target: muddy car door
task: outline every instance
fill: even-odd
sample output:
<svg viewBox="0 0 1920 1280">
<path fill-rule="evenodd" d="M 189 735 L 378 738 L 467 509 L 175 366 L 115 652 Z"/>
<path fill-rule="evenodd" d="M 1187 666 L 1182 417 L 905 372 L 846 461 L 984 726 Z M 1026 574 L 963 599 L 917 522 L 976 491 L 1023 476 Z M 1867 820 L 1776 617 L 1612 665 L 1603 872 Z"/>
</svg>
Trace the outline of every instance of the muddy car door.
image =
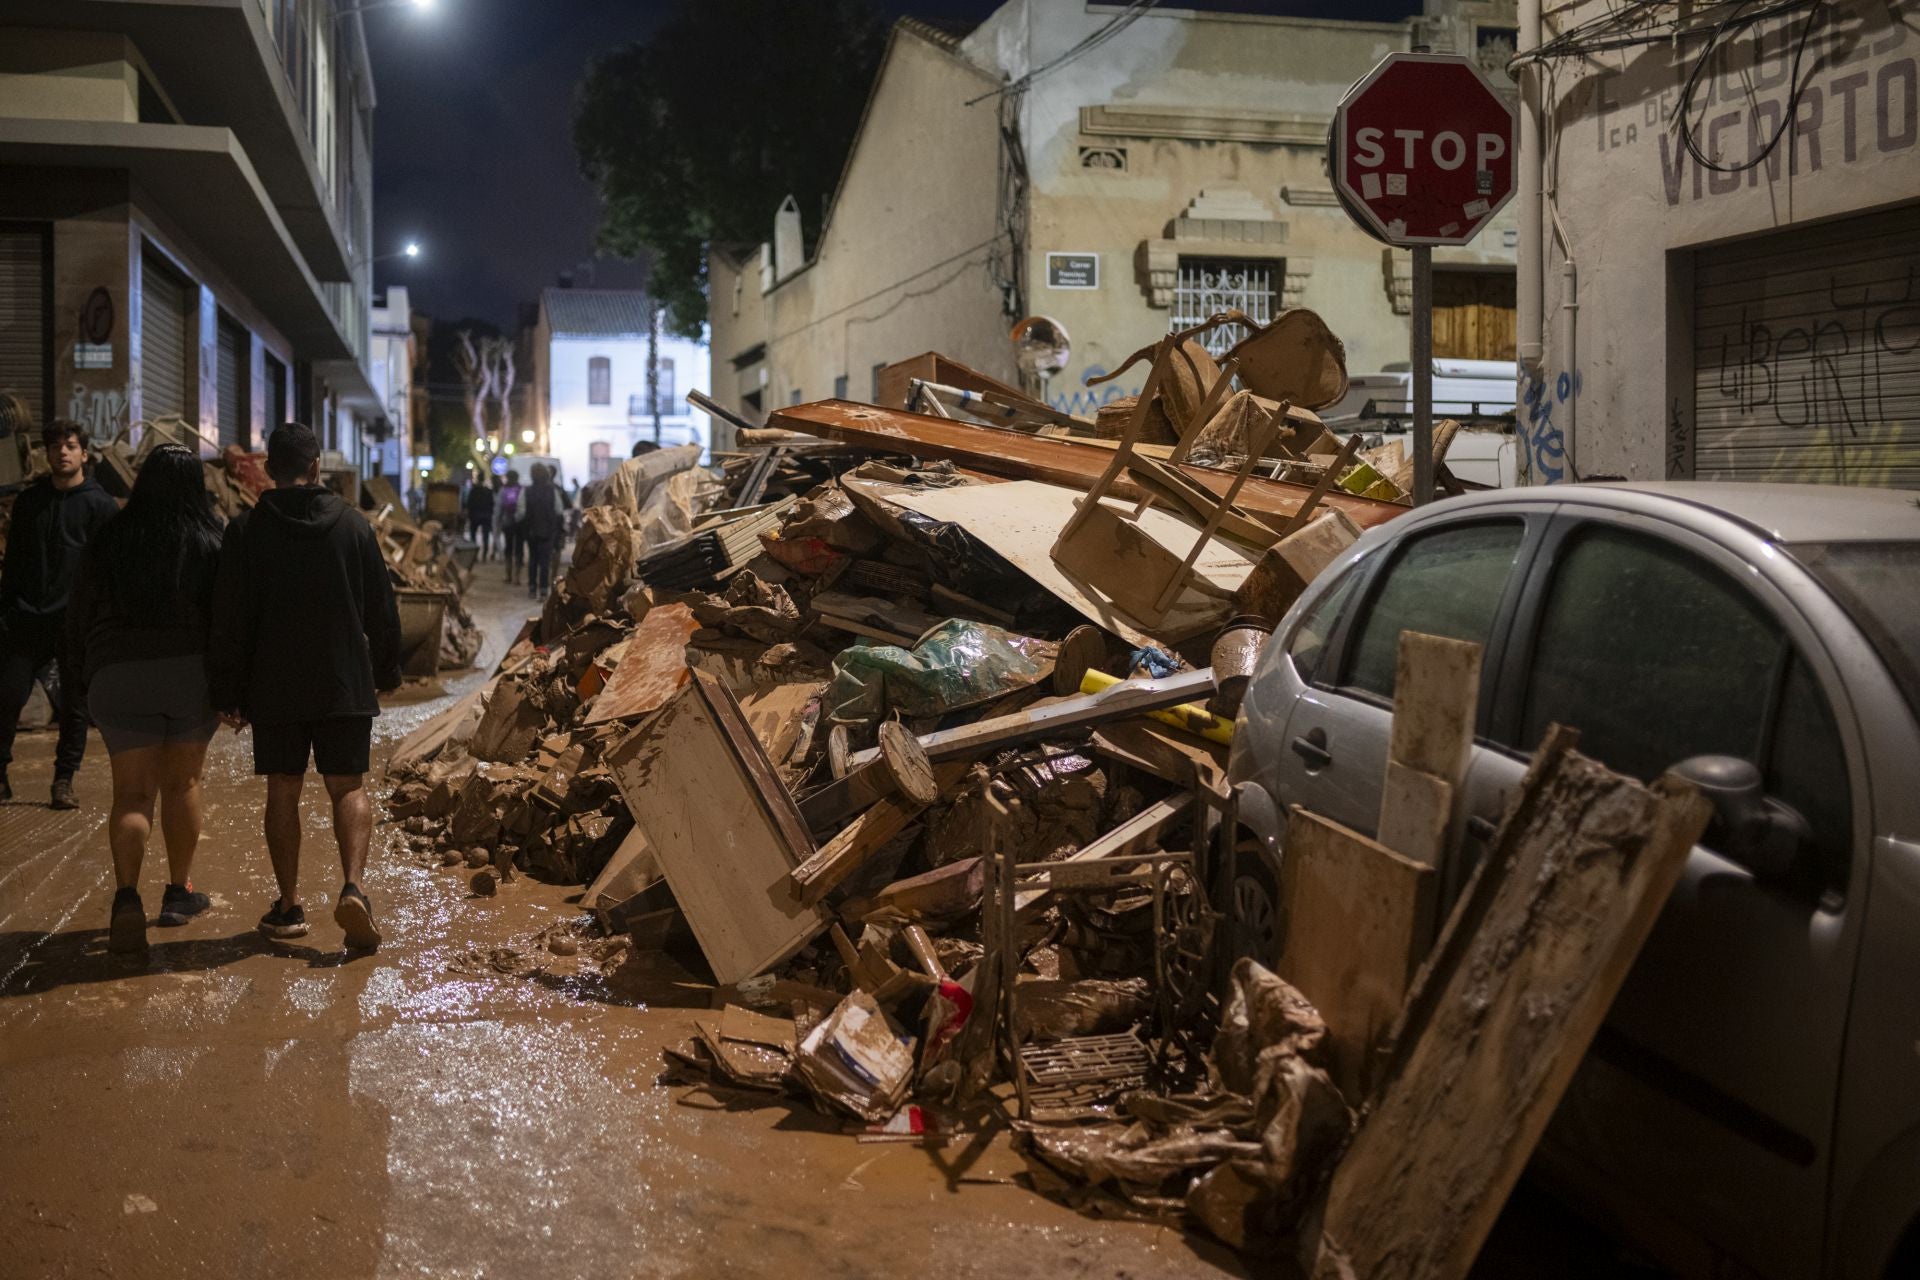
<svg viewBox="0 0 1920 1280">
<path fill-rule="evenodd" d="M 1580 1176 L 1598 1174 L 1610 1200 L 1624 1193 L 1765 1275 L 1811 1275 L 1819 1270 L 1830 1141 L 1859 912 L 1848 910 L 1847 886 L 1856 859 L 1864 866 L 1870 832 L 1865 765 L 1841 676 L 1817 632 L 1751 560 L 1680 526 L 1628 513 L 1578 514 L 1571 504 L 1556 518 L 1534 561 L 1498 675 L 1490 746 L 1476 755 L 1464 802 L 1468 812 L 1459 869 L 1475 862 L 1532 749 L 1555 721 L 1580 730 L 1579 750 L 1628 775 L 1648 779 L 1691 757 L 1733 757 L 1759 767 L 1767 797 L 1797 811 L 1811 833 L 1794 874 L 1761 876 L 1728 851 L 1697 847 L 1555 1120 L 1547 1146 Z"/>
<path fill-rule="evenodd" d="M 1364 833 L 1376 832 L 1387 757 L 1400 633 L 1410 630 L 1474 641 L 1491 649 L 1517 596 L 1524 554 L 1546 524 L 1548 504 L 1535 509 L 1515 505 L 1448 521 L 1438 512 L 1392 545 L 1388 554 L 1373 556 L 1369 574 L 1334 630 L 1328 653 L 1293 706 L 1278 759 L 1278 796 Z"/>
</svg>

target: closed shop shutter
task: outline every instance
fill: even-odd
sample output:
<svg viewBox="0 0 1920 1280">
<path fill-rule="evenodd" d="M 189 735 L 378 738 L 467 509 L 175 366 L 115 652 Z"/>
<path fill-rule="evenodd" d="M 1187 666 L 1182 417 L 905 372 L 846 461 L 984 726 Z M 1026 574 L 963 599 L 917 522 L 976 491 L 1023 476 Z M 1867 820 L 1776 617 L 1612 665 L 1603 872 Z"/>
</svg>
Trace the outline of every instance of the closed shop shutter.
<svg viewBox="0 0 1920 1280">
<path fill-rule="evenodd" d="M 1697 478 L 1920 487 L 1920 210 L 1911 207 L 1716 246 L 1695 253 L 1693 330 L 1695 409 L 1694 471 Z"/>
<path fill-rule="evenodd" d="M 245 332 L 222 317 L 218 327 L 217 346 L 218 433 L 221 445 L 234 444 L 247 445 L 249 432 L 246 410 L 242 392 L 244 387 L 243 368 L 247 346 Z"/>
<path fill-rule="evenodd" d="M 142 267 L 141 365 L 142 415 L 149 420 L 169 415 L 186 417 L 190 343 L 188 293 L 187 285 L 163 266 L 148 258 Z"/>
<path fill-rule="evenodd" d="M 36 420 L 43 420 L 49 411 L 47 373 L 47 237 L 43 228 L 17 229 L 0 229 L 0 392 L 21 397 L 32 409 Z"/>
</svg>

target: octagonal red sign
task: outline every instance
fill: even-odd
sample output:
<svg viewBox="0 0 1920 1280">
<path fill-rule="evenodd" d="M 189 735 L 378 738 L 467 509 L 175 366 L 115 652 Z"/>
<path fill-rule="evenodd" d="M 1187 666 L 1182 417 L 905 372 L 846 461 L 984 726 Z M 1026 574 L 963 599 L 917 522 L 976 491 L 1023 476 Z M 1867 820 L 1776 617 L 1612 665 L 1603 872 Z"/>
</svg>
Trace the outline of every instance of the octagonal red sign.
<svg viewBox="0 0 1920 1280">
<path fill-rule="evenodd" d="M 1465 57 L 1397 52 L 1386 57 L 1348 91 L 1336 113 L 1331 136 L 1334 183 L 1351 215 L 1375 236 L 1395 245 L 1455 245 L 1469 242 L 1514 194 L 1514 110 L 1477 66 Z"/>
</svg>

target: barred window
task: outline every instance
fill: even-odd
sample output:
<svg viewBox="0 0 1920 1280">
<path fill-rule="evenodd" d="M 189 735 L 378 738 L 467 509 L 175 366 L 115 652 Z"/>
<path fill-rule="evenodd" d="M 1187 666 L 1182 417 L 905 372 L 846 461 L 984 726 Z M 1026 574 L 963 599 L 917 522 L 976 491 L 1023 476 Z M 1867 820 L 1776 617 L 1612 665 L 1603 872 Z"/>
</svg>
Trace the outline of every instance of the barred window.
<svg viewBox="0 0 1920 1280">
<path fill-rule="evenodd" d="M 1230 310 L 1242 311 L 1259 324 L 1270 323 L 1278 309 L 1275 281 L 1284 275 L 1284 261 L 1270 259 L 1250 260 L 1181 257 L 1168 331 L 1177 331 L 1202 323 L 1213 315 Z M 1220 356 L 1246 335 L 1245 326 L 1235 324 L 1222 326 L 1204 335 L 1201 340 L 1212 355 Z"/>
</svg>

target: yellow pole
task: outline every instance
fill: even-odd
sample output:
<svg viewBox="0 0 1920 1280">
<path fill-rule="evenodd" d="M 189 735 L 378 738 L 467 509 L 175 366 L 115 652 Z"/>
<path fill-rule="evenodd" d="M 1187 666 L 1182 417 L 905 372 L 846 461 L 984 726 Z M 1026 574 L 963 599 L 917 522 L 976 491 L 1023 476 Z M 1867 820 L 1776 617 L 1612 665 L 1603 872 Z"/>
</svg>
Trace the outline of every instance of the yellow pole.
<svg viewBox="0 0 1920 1280">
<path fill-rule="evenodd" d="M 1217 716 L 1198 703 L 1183 703 L 1172 707 L 1146 713 L 1149 717 L 1188 733 L 1225 745 L 1232 745 L 1234 722 Z M 1079 691 L 1088 694 L 1096 693 L 1121 682 L 1118 678 L 1093 668 L 1083 675 Z"/>
</svg>

